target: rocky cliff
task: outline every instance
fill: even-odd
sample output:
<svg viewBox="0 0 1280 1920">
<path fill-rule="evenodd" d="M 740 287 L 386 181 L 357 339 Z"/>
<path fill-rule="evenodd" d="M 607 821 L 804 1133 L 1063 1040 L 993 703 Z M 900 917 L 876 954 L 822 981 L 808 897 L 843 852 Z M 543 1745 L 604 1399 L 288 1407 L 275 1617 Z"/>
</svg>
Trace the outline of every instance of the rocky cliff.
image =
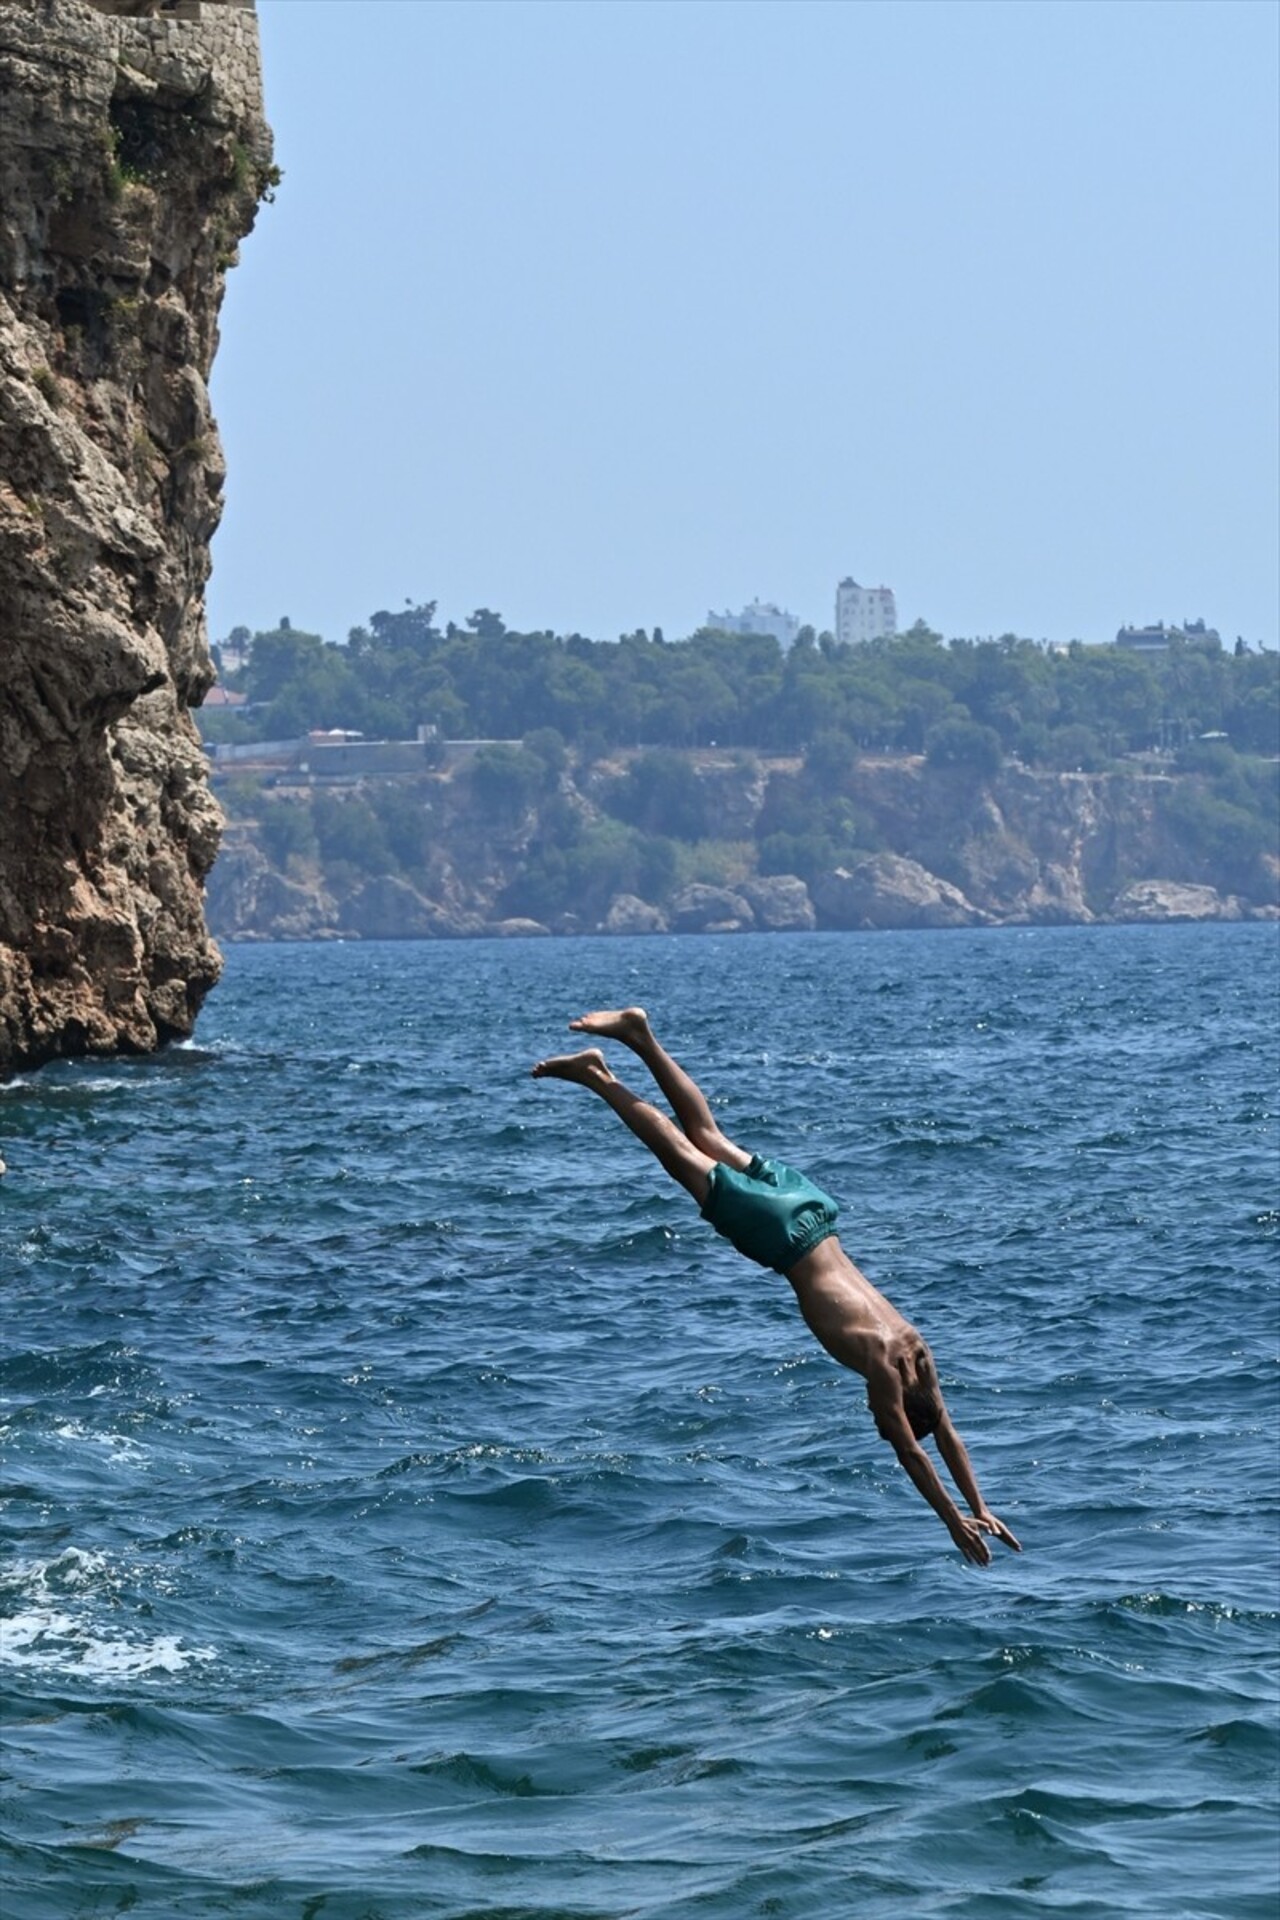
<svg viewBox="0 0 1280 1920">
<path fill-rule="evenodd" d="M 685 851 L 706 877 L 673 876 L 649 897 L 626 871 L 606 809 L 624 762 L 559 776 L 543 793 L 498 809 L 462 766 L 413 779 L 357 779 L 318 787 L 280 771 L 246 794 L 209 885 L 210 922 L 226 939 L 455 938 L 478 934 L 751 932 L 1083 924 L 1095 921 L 1274 919 L 1280 914 L 1280 865 L 1273 851 L 1245 845 L 1233 815 L 1225 837 L 1207 838 L 1177 803 L 1197 790 L 1195 779 L 1137 771 L 1090 774 L 1035 772 L 1013 764 L 982 781 L 931 767 L 918 756 L 866 760 L 850 772 L 844 788 L 855 822 L 849 853 L 808 877 L 759 873 L 755 835 L 782 787 L 804 792 L 800 763 L 704 753 L 689 756 L 708 793 L 715 837 Z M 529 888 L 530 871 L 551 872 L 575 834 L 601 834 L 568 894 Z M 387 824 L 402 855 L 395 871 Z"/>
<path fill-rule="evenodd" d="M 0 1071 L 81 1052 L 142 1051 L 188 1032 L 221 963 L 204 924 L 202 886 L 218 846 L 219 820 L 190 713 L 212 681 L 202 602 L 225 470 L 206 391 L 225 276 L 272 175 L 253 6 L 227 0 L 5 0 L 0 3 L 0 798 Z"/>
</svg>

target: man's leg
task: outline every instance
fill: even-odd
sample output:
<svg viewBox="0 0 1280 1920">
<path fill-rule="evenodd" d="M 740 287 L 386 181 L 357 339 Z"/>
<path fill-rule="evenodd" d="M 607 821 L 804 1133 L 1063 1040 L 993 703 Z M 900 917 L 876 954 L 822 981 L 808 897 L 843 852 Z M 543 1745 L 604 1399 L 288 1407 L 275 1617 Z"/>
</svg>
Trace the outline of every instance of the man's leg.
<svg viewBox="0 0 1280 1920">
<path fill-rule="evenodd" d="M 614 1039 L 631 1048 L 647 1066 L 661 1091 L 671 1104 L 679 1124 L 692 1144 L 703 1154 L 740 1171 L 749 1166 L 752 1156 L 722 1133 L 703 1092 L 681 1066 L 665 1050 L 652 1033 L 645 1010 L 636 1007 L 620 1010 L 589 1013 L 569 1023 L 571 1030 Z"/>
<path fill-rule="evenodd" d="M 600 1050 L 592 1048 L 578 1053 L 545 1059 L 533 1067 L 533 1078 L 553 1077 L 579 1084 L 598 1094 L 658 1159 L 666 1171 L 702 1205 L 707 1197 L 713 1158 L 702 1151 L 672 1120 L 619 1081 L 608 1067 Z"/>
</svg>

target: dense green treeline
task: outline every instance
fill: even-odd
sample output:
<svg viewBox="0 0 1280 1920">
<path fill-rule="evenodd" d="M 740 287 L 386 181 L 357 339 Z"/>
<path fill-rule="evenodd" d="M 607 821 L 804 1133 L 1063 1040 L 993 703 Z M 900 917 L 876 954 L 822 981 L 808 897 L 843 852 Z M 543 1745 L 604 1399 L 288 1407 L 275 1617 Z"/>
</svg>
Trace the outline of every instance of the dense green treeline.
<svg viewBox="0 0 1280 1920">
<path fill-rule="evenodd" d="M 446 738 L 523 739 L 535 730 L 552 730 L 582 758 L 612 747 L 736 747 L 767 752 L 807 752 L 825 739 L 869 751 L 927 753 L 933 762 L 993 771 L 1009 754 L 1032 766 L 1094 771 L 1125 753 L 1186 744 L 1219 733 L 1241 754 L 1270 756 L 1280 750 L 1280 654 L 1225 651 L 1216 641 L 1180 640 L 1160 655 L 1079 644 L 1057 653 L 1015 636 L 949 643 L 921 624 L 896 638 L 850 648 L 807 628 L 785 656 L 771 637 L 732 635 L 708 629 L 674 644 L 640 630 L 615 642 L 506 629 L 499 615 L 482 608 L 462 627 L 434 625 L 435 606 L 428 603 L 375 615 L 341 647 L 288 625 L 252 636 L 246 665 L 224 683 L 247 694 L 253 710 L 201 716 L 209 739 L 291 738 L 316 728 L 346 728 L 373 738 L 411 738 L 424 723 Z"/>
</svg>

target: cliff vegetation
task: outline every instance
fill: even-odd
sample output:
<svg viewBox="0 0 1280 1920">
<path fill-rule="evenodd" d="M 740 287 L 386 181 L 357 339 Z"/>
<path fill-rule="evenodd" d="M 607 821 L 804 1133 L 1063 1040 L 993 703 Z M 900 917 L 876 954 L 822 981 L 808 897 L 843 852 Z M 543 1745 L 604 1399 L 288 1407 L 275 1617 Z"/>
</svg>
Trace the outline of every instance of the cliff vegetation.
<svg viewBox="0 0 1280 1920">
<path fill-rule="evenodd" d="M 1277 788 L 1280 679 L 1277 655 L 1186 643 L 1152 657 L 1081 645 L 1056 654 L 1023 639 L 950 643 L 921 625 L 898 639 L 850 649 L 808 632 L 785 657 L 772 640 L 704 631 L 678 644 L 639 632 L 612 642 L 508 630 L 490 609 L 440 630 L 431 605 L 375 615 L 341 647 L 290 627 L 232 635 L 226 685 L 245 704 L 207 712 L 229 844 L 210 881 L 214 929 L 233 937 L 425 937 L 483 932 L 677 931 L 1056 923 L 1101 919 L 1273 917 L 1277 911 Z"/>
</svg>

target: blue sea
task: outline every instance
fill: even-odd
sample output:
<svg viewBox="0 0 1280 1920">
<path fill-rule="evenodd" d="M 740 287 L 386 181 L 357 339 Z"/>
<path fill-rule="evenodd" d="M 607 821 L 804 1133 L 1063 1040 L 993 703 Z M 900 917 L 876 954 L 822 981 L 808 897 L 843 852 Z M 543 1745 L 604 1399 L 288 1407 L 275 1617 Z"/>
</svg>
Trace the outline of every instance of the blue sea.
<svg viewBox="0 0 1280 1920">
<path fill-rule="evenodd" d="M 237 1915 L 273 1920 L 1023 1920 L 1275 1920 L 1280 1874 L 1277 1457 L 1277 928 L 1210 927 L 235 948 L 192 1042 L 152 1059 L 59 1064 L 3 1088 L 0 1669 L 6 1741 L 2 1828 L 4 1920 Z M 927 1336 L 986 1496 L 1026 1548 L 970 1568 L 873 1431 L 861 1386 L 811 1340 L 784 1280 L 740 1260 L 599 1100 L 527 1073 L 583 1009 L 638 1002 L 701 1081 L 733 1138 L 798 1164 L 840 1198 L 845 1246 Z"/>
</svg>

